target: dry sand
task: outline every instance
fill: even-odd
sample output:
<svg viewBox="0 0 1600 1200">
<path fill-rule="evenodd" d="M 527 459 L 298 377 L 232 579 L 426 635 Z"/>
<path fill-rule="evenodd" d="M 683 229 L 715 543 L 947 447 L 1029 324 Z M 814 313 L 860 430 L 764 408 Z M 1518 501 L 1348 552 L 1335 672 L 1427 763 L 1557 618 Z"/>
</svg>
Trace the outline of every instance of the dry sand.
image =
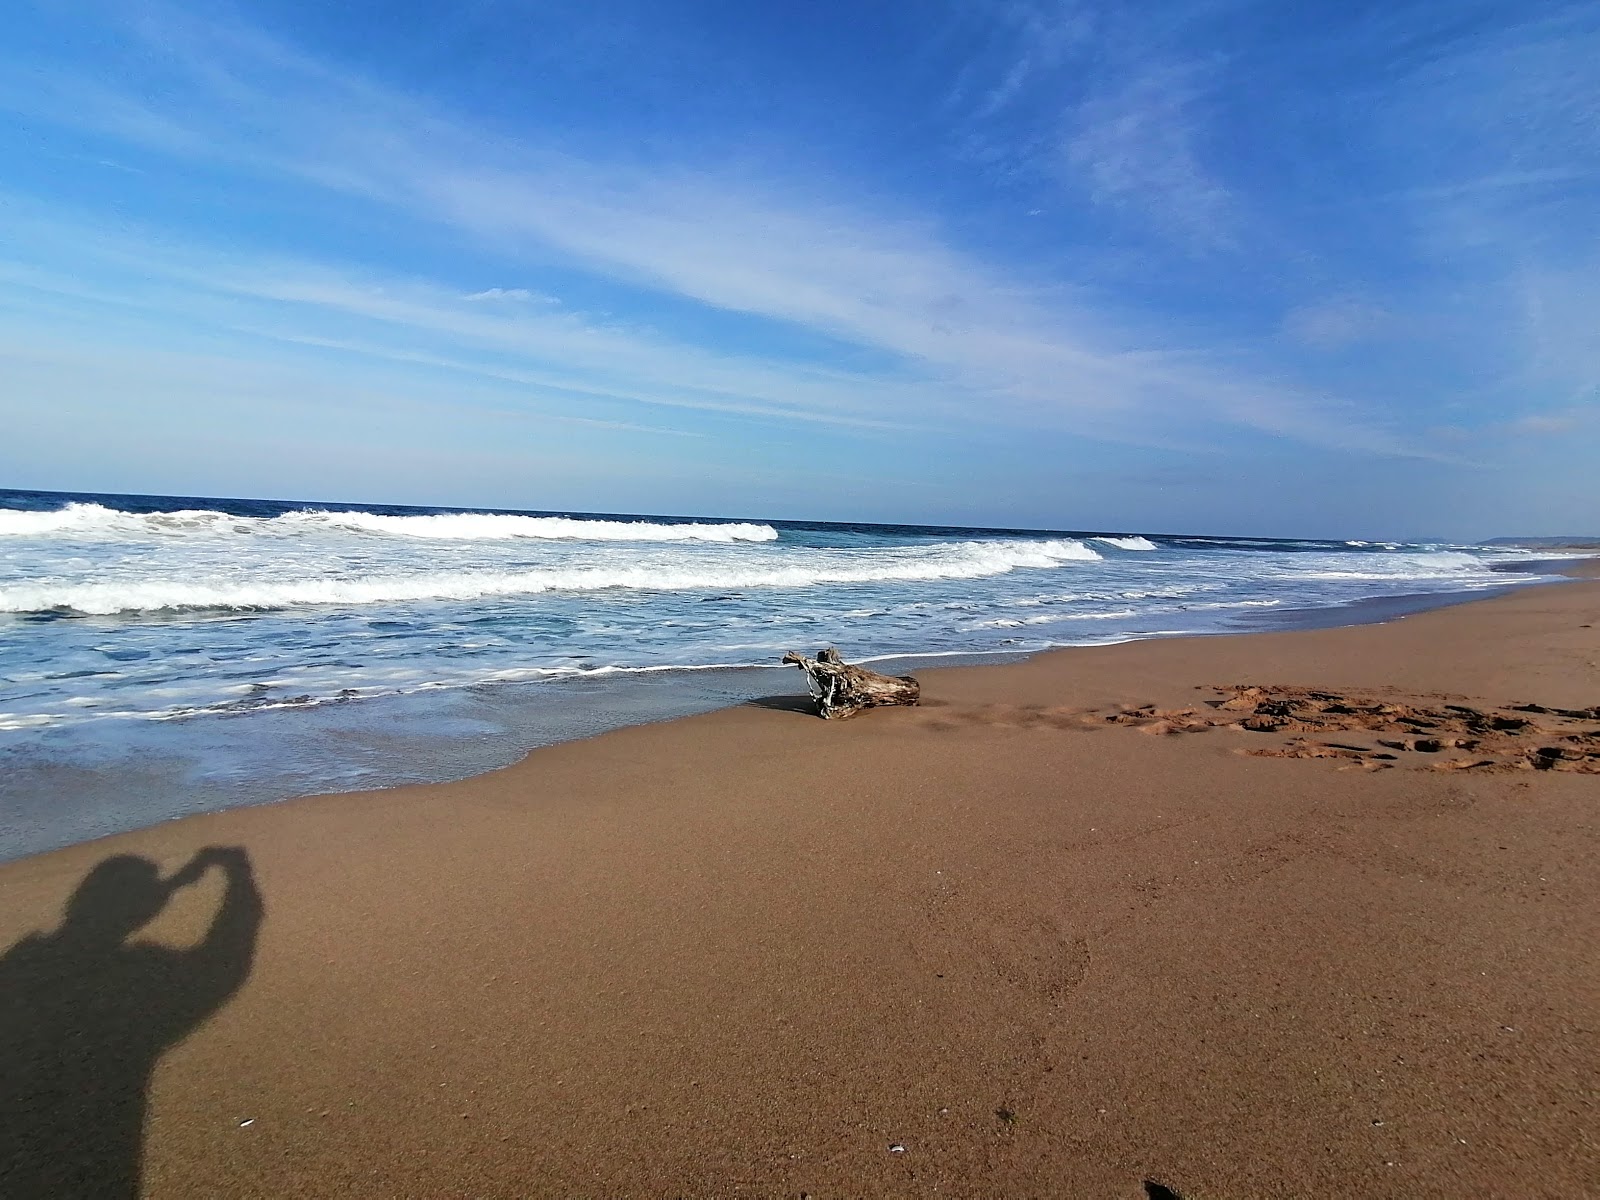
<svg viewBox="0 0 1600 1200">
<path fill-rule="evenodd" d="M 244 848 L 265 910 L 258 932 L 249 886 L 238 882 L 212 935 L 227 872 L 212 866 L 128 945 L 118 946 L 111 892 L 84 901 L 80 925 L 13 950 L 0 973 L 4 1129 L 15 1155 L 7 1196 L 42 1184 L 113 1191 L 141 1171 L 149 1196 L 907 1195 L 1117 1197 L 1391 1196 L 1568 1197 L 1599 1194 L 1600 777 L 1511 766 L 1529 746 L 1498 747 L 1494 766 L 1436 770 L 1439 753 L 1307 760 L 1240 753 L 1285 744 L 1285 735 L 1206 727 L 1227 717 L 1210 685 L 1292 685 L 1359 694 L 1367 704 L 1586 707 L 1600 703 L 1600 582 L 1538 588 L 1369 628 L 1155 642 L 1056 653 L 1014 666 L 926 672 L 927 706 L 825 724 L 777 701 L 539 750 L 517 766 L 460 783 L 313 799 L 190 819 L 0 867 L 0 946 L 56 926 L 86 872 L 112 854 L 143 856 L 172 873 L 208 844 Z M 1104 718 L 1146 704 L 1199 716 Z M 1567 716 L 1545 741 L 1600 726 Z"/>
</svg>

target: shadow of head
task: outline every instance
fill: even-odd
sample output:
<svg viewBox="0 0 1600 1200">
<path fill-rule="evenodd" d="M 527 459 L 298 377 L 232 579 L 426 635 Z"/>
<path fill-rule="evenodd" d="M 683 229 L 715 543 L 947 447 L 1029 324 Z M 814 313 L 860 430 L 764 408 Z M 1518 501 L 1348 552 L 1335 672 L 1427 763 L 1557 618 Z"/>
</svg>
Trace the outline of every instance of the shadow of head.
<svg viewBox="0 0 1600 1200">
<path fill-rule="evenodd" d="M 102 861 L 83 879 L 67 903 L 60 936 L 82 944 L 113 946 L 125 940 L 160 914 L 173 892 L 172 884 L 162 879 L 157 865 L 149 860 L 131 855 L 118 855 Z"/>
<path fill-rule="evenodd" d="M 1182 1200 L 1181 1196 L 1175 1191 L 1156 1181 L 1148 1179 L 1142 1182 L 1147 1200 Z"/>
</svg>

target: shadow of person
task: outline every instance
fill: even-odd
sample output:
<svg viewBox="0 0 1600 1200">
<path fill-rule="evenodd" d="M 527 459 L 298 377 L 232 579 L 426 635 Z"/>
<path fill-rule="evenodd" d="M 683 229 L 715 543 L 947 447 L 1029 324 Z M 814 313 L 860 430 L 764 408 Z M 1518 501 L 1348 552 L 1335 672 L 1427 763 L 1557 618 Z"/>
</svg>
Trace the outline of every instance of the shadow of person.
<svg viewBox="0 0 1600 1200">
<path fill-rule="evenodd" d="M 147 1083 L 160 1056 L 198 1028 L 234 995 L 249 975 L 264 909 L 245 850 L 213 847 L 202 850 L 170 878 L 163 879 L 153 861 L 127 854 L 101 861 L 79 884 L 55 933 L 27 935 L 0 957 L 0 1197 L 131 1197 L 139 1195 Z M 176 891 L 201 879 L 212 867 L 223 872 L 225 893 L 203 939 L 189 949 L 128 940 L 163 911 Z"/>
</svg>

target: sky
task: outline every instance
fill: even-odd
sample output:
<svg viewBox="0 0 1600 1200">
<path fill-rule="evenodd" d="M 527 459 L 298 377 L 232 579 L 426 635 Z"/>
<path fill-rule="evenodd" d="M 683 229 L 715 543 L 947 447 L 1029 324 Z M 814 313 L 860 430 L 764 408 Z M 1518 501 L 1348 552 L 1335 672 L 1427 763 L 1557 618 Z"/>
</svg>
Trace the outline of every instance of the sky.
<svg viewBox="0 0 1600 1200">
<path fill-rule="evenodd" d="M 799 6 L 707 0 L 389 0 L 163 3 L 12 0 L 0 66 L 0 486 L 563 510 L 1282 536 L 1443 538 L 1600 533 L 1600 5 L 1502 0 L 1110 3 L 1085 0 L 819 0 Z"/>
</svg>

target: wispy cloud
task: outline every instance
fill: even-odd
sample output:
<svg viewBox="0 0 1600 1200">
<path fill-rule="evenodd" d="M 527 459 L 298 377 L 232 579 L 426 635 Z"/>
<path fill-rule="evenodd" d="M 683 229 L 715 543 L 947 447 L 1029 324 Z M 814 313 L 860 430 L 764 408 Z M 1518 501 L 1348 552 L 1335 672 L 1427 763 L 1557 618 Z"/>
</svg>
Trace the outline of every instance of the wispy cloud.
<svg viewBox="0 0 1600 1200">
<path fill-rule="evenodd" d="M 1558 435 L 1574 432 L 1594 423 L 1596 416 L 1594 408 L 1584 409 L 1574 408 L 1560 411 L 1531 414 L 1519 418 L 1507 424 L 1507 428 L 1513 433 L 1538 435 Z"/>
<path fill-rule="evenodd" d="M 1205 5 L 1121 6 L 1087 0 L 1011 0 L 984 10 L 990 32 L 986 52 L 965 68 L 949 103 L 963 118 L 963 146 L 970 156 L 1052 181 L 1070 201 L 1085 201 L 1161 234 L 1188 250 L 1210 251 L 1231 244 L 1237 216 L 1232 195 L 1206 161 L 1205 146 L 1213 130 L 1208 104 L 1218 65 L 1214 56 L 1197 56 L 1179 46 L 1178 32 L 1198 21 Z M 985 70 L 985 87 L 972 77 Z"/>
<path fill-rule="evenodd" d="M 1229 426 L 1320 445 L 1383 454 L 1429 454 L 1362 407 L 1300 386 L 1234 348 L 1219 356 L 1108 303 L 986 261 L 955 245 L 930 221 L 783 185 L 691 167 L 670 169 L 588 160 L 484 132 L 416 100 L 307 57 L 255 31 L 167 14 L 143 18 L 135 61 L 155 81 L 136 96 L 57 72 L 47 86 L 15 89 L 5 99 L 56 121 L 76 123 L 154 151 L 312 183 L 441 226 L 522 264 L 556 261 L 626 287 L 820 338 L 881 364 L 868 374 L 822 369 L 811 361 L 753 360 L 654 330 L 617 328 L 551 305 L 545 312 L 490 312 L 510 291 L 485 289 L 474 302 L 443 282 L 361 281 L 342 271 L 189 271 L 188 284 L 286 305 L 332 310 L 375 326 L 423 328 L 455 347 L 434 357 L 464 362 L 463 346 L 517 357 L 485 368 L 528 376 L 558 363 L 610 375 L 604 389 L 648 403 L 714 407 L 768 417 L 864 423 L 1007 424 L 1135 443 L 1203 442 Z M 1175 131 L 1197 99 L 1193 78 L 1170 74 L 1136 78 L 1122 90 L 1091 99 L 1070 154 L 1109 203 L 1154 187 L 1172 218 L 1198 231 L 1223 202 Z M 79 85 L 92 89 L 93 103 L 77 103 Z"/>
<path fill-rule="evenodd" d="M 1065 168 L 1080 177 L 1097 203 L 1142 211 L 1167 231 L 1195 245 L 1205 247 L 1229 244 L 1232 240 L 1231 193 L 1203 165 L 1199 145 L 1209 125 L 1202 115 L 1205 95 L 1204 69 L 1193 65 L 1165 67 L 1150 65 L 1090 97 L 1075 110 L 1065 148 Z"/>
<path fill-rule="evenodd" d="M 525 288 L 513 288 L 494 287 L 467 294 L 462 298 L 471 301 L 510 301 L 515 302 L 539 300 L 549 302 L 555 302 L 550 298 L 538 296 Z"/>
<path fill-rule="evenodd" d="M 1375 203 L 1402 238 L 1384 248 L 1418 280 L 1408 288 L 1411 323 L 1446 331 L 1427 350 L 1444 368 L 1471 374 L 1459 395 L 1485 431 L 1539 434 L 1588 431 L 1593 425 L 1572 419 L 1600 396 L 1600 336 L 1593 315 L 1600 307 L 1600 261 L 1593 250 L 1600 236 L 1600 77 L 1591 66 L 1600 54 L 1600 12 L 1588 4 L 1550 3 L 1469 18 L 1420 40 L 1385 86 L 1384 106 L 1369 109 L 1366 133 L 1384 187 Z M 1425 10 L 1402 5 L 1391 18 L 1426 29 Z"/>
<path fill-rule="evenodd" d="M 1292 308 L 1283 319 L 1284 334 L 1298 343 L 1320 350 L 1336 350 L 1385 334 L 1393 329 L 1395 318 L 1380 305 L 1352 297 L 1336 297 Z"/>
<path fill-rule="evenodd" d="M 525 389 L 439 389 L 413 373 L 331 370 L 326 362 L 303 362 L 251 352 L 243 342 L 202 338 L 181 350 L 153 348 L 113 337 L 93 348 L 40 324 L 35 329 L 24 319 L 0 339 L 13 387 L 37 379 L 55 390 L 113 391 L 122 399 L 148 405 L 151 412 L 212 411 L 233 403 L 255 406 L 262 415 L 307 410 L 392 422 L 402 410 L 457 425 L 465 418 L 497 418 L 535 429 L 556 424 L 671 438 L 702 438 L 694 431 L 560 411 L 547 404 L 529 403 Z M 375 358 L 432 365 L 426 355 L 378 354 Z M 471 371 L 482 382 L 495 376 Z M 344 349 L 338 342 L 326 341 L 327 348 Z"/>
<path fill-rule="evenodd" d="M 1031 0 L 1011 0 L 983 12 L 984 23 L 1005 33 L 998 80 L 991 80 L 973 96 L 966 95 L 972 80 L 963 80 L 949 100 L 953 107 L 964 109 L 979 120 L 994 117 L 1023 97 L 1031 87 L 1053 82 L 1056 72 L 1074 62 L 1093 42 L 1101 24 L 1096 6 L 1080 0 L 1056 0 L 1042 3 Z"/>
<path fill-rule="evenodd" d="M 705 351 L 637 328 L 605 324 L 546 303 L 489 303 L 433 283 L 278 257 L 253 256 L 189 241 L 182 245 L 126 231 L 114 233 L 52 215 L 22 216 L 23 206 L 13 204 L 13 228 L 54 267 L 0 262 L 0 287 L 92 303 L 95 323 L 165 321 L 170 329 L 228 331 L 266 340 L 338 351 L 353 358 L 429 366 L 490 381 L 521 385 L 533 399 L 581 403 L 592 401 L 864 428 L 888 426 L 928 392 L 893 376 L 857 374 L 811 365 Z"/>
</svg>

